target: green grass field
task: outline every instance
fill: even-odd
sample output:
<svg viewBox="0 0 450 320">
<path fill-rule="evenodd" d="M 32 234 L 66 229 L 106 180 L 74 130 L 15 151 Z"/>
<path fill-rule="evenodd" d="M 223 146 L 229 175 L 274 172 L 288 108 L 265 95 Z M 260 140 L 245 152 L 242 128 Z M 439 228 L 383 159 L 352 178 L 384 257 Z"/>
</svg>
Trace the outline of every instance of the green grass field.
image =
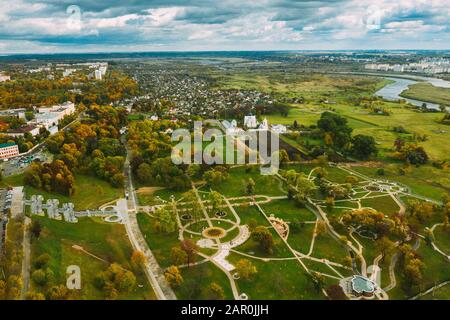
<svg viewBox="0 0 450 320">
<path fill-rule="evenodd" d="M 62 195 L 58 193 L 48 192 L 28 186 L 25 186 L 26 197 L 29 198 L 34 194 L 39 194 L 43 195 L 45 200 L 51 198 L 59 199 L 60 203 L 72 202 L 75 206 L 75 210 L 96 209 L 100 206 L 106 203 L 125 196 L 122 188 L 112 188 L 109 183 L 96 177 L 77 174 L 75 177 L 75 193 L 70 197 Z M 23 174 L 12 176 L 3 179 L 0 184 L 2 187 L 13 186 L 23 186 Z"/>
<path fill-rule="evenodd" d="M 446 106 L 450 106 L 450 89 L 446 88 L 436 87 L 429 83 L 418 83 L 416 84 L 410 85 L 408 89 L 404 91 L 400 94 L 402 97 L 419 100 L 421 101 L 425 101 L 437 104 L 441 104 Z"/>
<path fill-rule="evenodd" d="M 81 270 L 81 291 L 77 295 L 77 299 L 104 299 L 104 294 L 93 285 L 94 278 L 101 272 L 107 269 L 110 263 L 118 263 L 126 269 L 131 270 L 130 260 L 132 253 L 132 249 L 124 229 L 123 225 L 107 223 L 97 219 L 85 218 L 79 219 L 79 223 L 73 224 L 49 219 L 45 217 L 34 216 L 33 219 L 39 221 L 42 227 L 40 239 L 32 241 L 32 263 L 40 255 L 46 253 L 50 255 L 49 268 L 54 272 L 54 284 L 66 284 L 66 270 L 69 265 L 78 265 Z M 129 293 L 121 293 L 118 299 L 156 299 L 143 272 L 136 274 L 137 278 L 136 287 Z M 73 249 L 73 245 L 81 246 L 84 250 L 106 261 L 101 261 L 83 252 Z M 39 291 L 44 289 L 32 283 L 32 290 Z"/>
<path fill-rule="evenodd" d="M 247 294 L 251 300 L 257 299 L 270 300 L 276 299 L 285 300 L 299 300 L 303 299 L 310 300 L 320 300 L 325 298 L 322 293 L 315 290 L 311 280 L 307 276 L 303 268 L 297 260 L 286 260 L 265 262 L 260 260 L 252 259 L 250 260 L 256 267 L 258 272 L 252 280 L 248 281 L 241 279 L 237 281 L 239 291 Z M 229 256 L 228 260 L 233 263 L 244 257 L 234 253 Z"/>
</svg>

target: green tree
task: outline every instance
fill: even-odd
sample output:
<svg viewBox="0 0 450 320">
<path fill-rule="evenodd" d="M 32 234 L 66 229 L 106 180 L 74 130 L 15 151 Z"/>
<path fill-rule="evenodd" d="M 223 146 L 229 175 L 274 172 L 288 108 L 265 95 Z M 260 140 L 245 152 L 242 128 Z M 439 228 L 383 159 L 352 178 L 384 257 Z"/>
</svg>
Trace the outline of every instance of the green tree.
<svg viewBox="0 0 450 320">
<path fill-rule="evenodd" d="M 181 285 L 183 282 L 184 281 L 182 276 L 177 266 L 169 266 L 164 273 L 165 278 L 169 285 L 173 287 L 177 287 Z"/>
<path fill-rule="evenodd" d="M 187 253 L 183 250 L 177 247 L 172 247 L 171 252 L 171 258 L 173 265 L 178 266 L 183 264 L 187 262 L 188 257 Z"/>
<path fill-rule="evenodd" d="M 249 260 L 245 259 L 240 259 L 236 264 L 236 270 L 241 278 L 247 281 L 252 279 L 255 274 L 257 273 L 257 269 L 256 268 Z"/>
<path fill-rule="evenodd" d="M 214 282 L 210 284 L 208 288 L 208 295 L 209 299 L 214 300 L 224 300 L 225 298 L 225 294 L 223 288 L 218 284 Z"/>
<path fill-rule="evenodd" d="M 357 158 L 363 160 L 370 158 L 370 156 L 375 155 L 379 152 L 378 151 L 374 138 L 371 136 L 363 135 L 359 134 L 352 138 L 352 140 L 351 153 Z"/>
<path fill-rule="evenodd" d="M 274 242 L 273 237 L 271 233 L 266 227 L 262 226 L 259 226 L 255 228 L 251 234 L 253 239 L 258 242 L 260 246 L 263 251 L 269 254 L 273 254 L 273 250 Z"/>
</svg>

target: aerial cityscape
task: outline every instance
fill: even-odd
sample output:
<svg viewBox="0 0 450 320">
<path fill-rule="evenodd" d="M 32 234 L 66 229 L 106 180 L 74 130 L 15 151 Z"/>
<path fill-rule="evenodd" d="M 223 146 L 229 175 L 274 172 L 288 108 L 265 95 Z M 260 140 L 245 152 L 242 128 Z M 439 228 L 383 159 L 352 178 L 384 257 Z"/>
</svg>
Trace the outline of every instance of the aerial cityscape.
<svg viewBox="0 0 450 320">
<path fill-rule="evenodd" d="M 0 225 L 0 300 L 249 300 L 437 300 L 450 300 L 450 97 L 449 2 L 435 0 L 424 6 L 421 1 L 409 0 L 393 4 L 382 0 L 373 8 L 365 1 L 267 1 L 263 4 L 226 1 L 220 4 L 177 1 L 107 1 L 103 3 L 20 0 L 0 10 Z M 255 304 L 249 312 L 264 314 Z"/>
</svg>

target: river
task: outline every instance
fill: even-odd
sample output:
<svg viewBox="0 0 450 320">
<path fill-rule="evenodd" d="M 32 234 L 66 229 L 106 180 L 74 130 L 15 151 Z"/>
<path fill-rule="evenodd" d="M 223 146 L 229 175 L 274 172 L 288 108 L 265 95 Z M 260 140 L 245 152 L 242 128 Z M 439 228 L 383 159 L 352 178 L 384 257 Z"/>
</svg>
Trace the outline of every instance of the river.
<svg viewBox="0 0 450 320">
<path fill-rule="evenodd" d="M 395 76 L 388 74 L 365 73 L 363 72 L 359 73 L 355 72 L 347 72 L 347 74 L 353 74 L 366 75 L 385 78 L 394 81 L 393 83 L 387 85 L 378 91 L 373 95 L 378 96 L 390 101 L 394 101 L 402 99 L 416 106 L 422 106 L 425 102 L 428 108 L 433 109 L 439 110 L 439 105 L 434 103 L 401 97 L 400 94 L 405 90 L 407 90 L 410 85 L 418 83 L 424 81 L 429 83 L 436 87 L 446 88 L 450 88 L 450 81 L 445 80 L 436 78 L 411 75 L 407 75 L 403 77 L 401 75 Z"/>
</svg>

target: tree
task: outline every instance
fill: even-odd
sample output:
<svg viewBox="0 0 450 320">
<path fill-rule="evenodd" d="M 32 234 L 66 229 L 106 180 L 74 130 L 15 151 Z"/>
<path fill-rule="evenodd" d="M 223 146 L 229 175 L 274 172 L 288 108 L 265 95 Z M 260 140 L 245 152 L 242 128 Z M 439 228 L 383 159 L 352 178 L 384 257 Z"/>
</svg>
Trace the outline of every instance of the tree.
<svg viewBox="0 0 450 320">
<path fill-rule="evenodd" d="M 372 155 L 376 155 L 378 151 L 374 138 L 371 136 L 364 135 L 358 134 L 358 135 L 354 136 L 352 140 L 352 144 L 351 151 L 354 156 L 359 159 L 364 160 L 368 159 Z"/>
<path fill-rule="evenodd" d="M 34 262 L 34 265 L 36 269 L 42 269 L 47 265 L 51 258 L 49 254 L 45 253 L 37 257 Z"/>
<path fill-rule="evenodd" d="M 45 269 L 37 269 L 32 273 L 32 277 L 31 277 L 34 283 L 35 283 L 39 286 L 44 286 L 48 284 L 51 280 L 53 276 L 53 272 L 49 269 L 43 270 Z"/>
<path fill-rule="evenodd" d="M 383 255 L 382 260 L 384 262 L 386 257 L 388 261 L 394 252 L 395 248 L 395 243 L 385 236 L 382 237 L 376 240 L 375 244 L 377 248 L 381 253 Z"/>
<path fill-rule="evenodd" d="M 213 213 L 217 212 L 222 206 L 224 202 L 223 196 L 218 192 L 216 191 L 212 191 L 209 196 L 209 201 Z"/>
<path fill-rule="evenodd" d="M 416 165 L 419 165 L 427 163 L 429 158 L 424 148 L 413 143 L 408 143 L 410 144 L 406 144 L 397 152 L 396 157 L 405 162 Z"/>
<path fill-rule="evenodd" d="M 5 281 L 4 280 L 0 280 L 0 300 L 6 300 L 7 298 L 7 285 Z"/>
<path fill-rule="evenodd" d="M 258 242 L 262 250 L 269 254 L 273 254 L 273 250 L 274 242 L 273 237 L 271 233 L 266 227 L 262 226 L 259 226 L 255 228 L 251 234 L 253 239 Z"/>
<path fill-rule="evenodd" d="M 209 285 L 208 290 L 209 295 L 207 296 L 212 300 L 224 300 L 225 298 L 225 294 L 223 288 L 218 284 L 214 282 Z"/>
<path fill-rule="evenodd" d="M 246 193 L 249 195 L 253 195 L 255 190 L 255 183 L 253 179 L 251 178 L 250 177 L 247 181 L 246 186 Z"/>
<path fill-rule="evenodd" d="M 123 173 L 117 173 L 111 178 L 110 182 L 112 187 L 118 188 L 123 187 L 124 183 L 125 177 Z"/>
<path fill-rule="evenodd" d="M 190 204 L 190 210 L 189 212 L 191 213 L 194 220 L 195 221 L 199 220 L 202 215 L 203 214 L 201 205 L 199 201 L 196 193 L 193 189 L 189 191 L 184 193 L 183 196 L 185 202 Z"/>
<path fill-rule="evenodd" d="M 183 250 L 177 247 L 172 247 L 171 252 L 171 258 L 173 265 L 178 266 L 183 264 L 187 262 L 188 257 L 187 253 Z"/>
<path fill-rule="evenodd" d="M 326 290 L 328 297 L 332 300 L 347 300 L 347 297 L 344 292 L 341 286 L 335 284 L 327 287 Z"/>
<path fill-rule="evenodd" d="M 289 231 L 293 233 L 298 233 L 300 230 L 302 225 L 299 219 L 295 218 L 294 218 L 289 225 Z"/>
<path fill-rule="evenodd" d="M 317 223 L 316 231 L 316 235 L 319 236 L 326 233 L 327 229 L 327 225 L 326 225 L 325 221 L 321 220 L 320 219 Z"/>
<path fill-rule="evenodd" d="M 309 274 L 311 279 L 313 282 L 315 289 L 318 291 L 322 290 L 323 287 L 325 282 L 324 276 L 320 273 L 314 271 Z"/>
<path fill-rule="evenodd" d="M 146 258 L 143 252 L 138 250 L 134 250 L 131 257 L 131 262 L 135 269 L 137 269 L 140 267 L 145 267 L 147 260 L 146 262 Z"/>
<path fill-rule="evenodd" d="M 113 299 L 117 296 L 119 292 L 128 292 L 135 287 L 136 283 L 136 278 L 134 274 L 130 271 L 125 269 L 118 264 L 113 262 L 107 269 L 96 276 L 94 284 L 97 288 L 105 290 L 109 299 Z"/>
<path fill-rule="evenodd" d="M 354 185 L 358 182 L 358 178 L 357 177 L 352 175 L 353 176 L 347 176 L 345 180 L 346 180 L 346 183 L 348 183 L 352 185 Z"/>
<path fill-rule="evenodd" d="M 177 266 L 169 266 L 164 273 L 165 278 L 171 287 L 176 287 L 180 286 L 183 282 L 184 281 L 182 276 Z"/>
<path fill-rule="evenodd" d="M 257 269 L 256 268 L 249 260 L 245 259 L 240 259 L 236 264 L 235 266 L 238 273 L 240 277 L 241 278 L 245 280 L 251 280 L 256 273 L 257 273 Z"/>
<path fill-rule="evenodd" d="M 323 132 L 325 136 L 327 135 L 331 138 L 331 142 L 335 149 L 342 149 L 348 145 L 351 140 L 351 136 L 352 128 L 349 127 L 347 123 L 347 119 L 335 113 L 327 112 L 323 112 L 316 126 Z"/>
<path fill-rule="evenodd" d="M 32 220 L 32 222 L 30 226 L 30 231 L 34 239 L 38 239 L 40 236 L 42 228 L 40 222 L 37 220 Z"/>
<path fill-rule="evenodd" d="M 160 222 L 160 227 L 163 232 L 167 233 L 171 233 L 175 231 L 177 227 L 177 224 L 176 219 L 172 210 L 170 210 L 165 206 L 155 211 L 154 215 L 156 219 Z"/>
<path fill-rule="evenodd" d="M 148 163 L 143 163 L 141 164 L 140 164 L 137 170 L 137 177 L 139 181 L 143 183 L 147 183 L 151 182 L 152 178 L 152 173 L 150 165 L 146 164 Z"/>
<path fill-rule="evenodd" d="M 26 296 L 26 300 L 45 300 L 45 296 L 41 293 L 33 292 L 28 292 Z"/>
<path fill-rule="evenodd" d="M 198 252 L 198 246 L 190 239 L 183 239 L 185 240 L 181 241 L 181 249 L 186 252 L 187 256 L 187 262 L 188 266 L 189 266 L 191 262 L 195 261 L 196 254 L 195 253 L 197 250 Z"/>
<path fill-rule="evenodd" d="M 67 300 L 71 299 L 71 294 L 67 287 L 63 285 L 55 285 L 57 286 L 52 286 L 47 292 L 47 299 L 50 300 Z"/>
</svg>

